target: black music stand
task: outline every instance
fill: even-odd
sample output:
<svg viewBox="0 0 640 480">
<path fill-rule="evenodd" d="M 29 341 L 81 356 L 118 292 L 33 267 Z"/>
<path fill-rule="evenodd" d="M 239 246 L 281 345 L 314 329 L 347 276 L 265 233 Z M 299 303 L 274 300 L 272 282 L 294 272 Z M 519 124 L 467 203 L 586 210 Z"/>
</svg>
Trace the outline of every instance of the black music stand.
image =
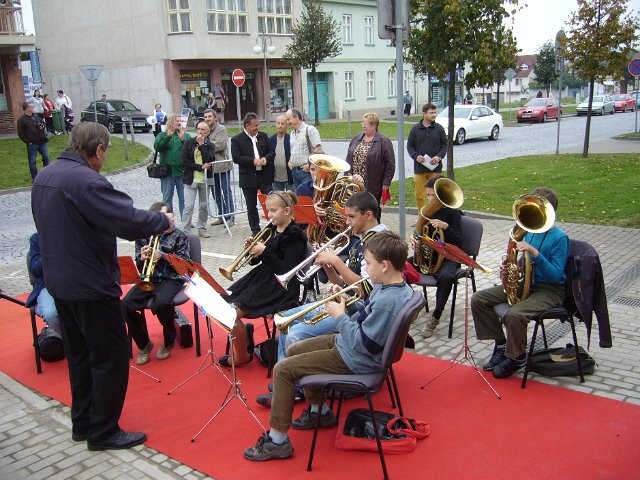
<svg viewBox="0 0 640 480">
<path fill-rule="evenodd" d="M 467 266 L 465 274 L 465 309 L 464 338 L 462 347 L 455 356 L 451 364 L 436 376 L 419 388 L 423 389 L 438 378 L 456 365 L 461 364 L 467 360 L 481 378 L 491 389 L 498 399 L 502 399 L 499 394 L 485 377 L 480 372 L 469 348 L 468 342 L 469 302 L 469 274 L 471 269 L 479 269 L 486 273 L 491 273 L 491 270 L 481 265 L 471 258 L 461 249 L 451 244 L 428 238 L 421 239 L 427 243 L 427 245 L 446 258 L 458 262 Z M 460 357 L 461 353 L 464 356 Z"/>
</svg>

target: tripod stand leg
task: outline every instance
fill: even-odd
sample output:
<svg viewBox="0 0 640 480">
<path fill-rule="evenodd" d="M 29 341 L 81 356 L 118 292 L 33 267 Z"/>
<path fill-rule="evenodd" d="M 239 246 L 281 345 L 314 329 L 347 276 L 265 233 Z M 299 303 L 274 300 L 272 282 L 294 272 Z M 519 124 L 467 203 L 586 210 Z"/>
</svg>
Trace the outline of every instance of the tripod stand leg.
<svg viewBox="0 0 640 480">
<path fill-rule="evenodd" d="M 156 377 L 152 375 L 133 365 L 130 365 L 130 368 L 136 371 L 149 377 L 154 380 L 158 383 L 161 383 L 161 380 Z"/>
</svg>

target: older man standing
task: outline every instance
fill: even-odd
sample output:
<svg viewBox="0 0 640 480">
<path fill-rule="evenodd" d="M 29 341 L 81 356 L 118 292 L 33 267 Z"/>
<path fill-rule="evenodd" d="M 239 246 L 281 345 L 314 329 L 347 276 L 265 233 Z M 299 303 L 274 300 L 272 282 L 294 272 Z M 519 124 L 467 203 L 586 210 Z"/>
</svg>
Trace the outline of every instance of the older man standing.
<svg viewBox="0 0 640 480">
<path fill-rule="evenodd" d="M 304 122 L 303 115 L 298 109 L 292 108 L 286 112 L 286 118 L 289 125 L 292 129 L 290 136 L 291 148 L 291 156 L 288 164 L 291 169 L 295 188 L 297 189 L 299 185 L 312 179 L 309 170 L 308 159 L 311 154 L 318 153 L 323 153 L 320 135 L 318 131 L 315 127 Z"/>
<path fill-rule="evenodd" d="M 37 173 L 36 162 L 38 151 L 41 155 L 44 168 L 50 164 L 49 155 L 46 143 L 48 141 L 45 131 L 45 124 L 38 115 L 34 114 L 34 105 L 30 102 L 22 102 L 23 115 L 17 120 L 17 133 L 20 139 L 26 144 L 30 173 L 33 182 Z"/>
<path fill-rule="evenodd" d="M 215 161 L 213 167 L 213 176 L 212 195 L 217 206 L 219 217 L 211 223 L 214 225 L 221 225 L 224 217 L 227 226 L 233 226 L 235 222 L 233 214 L 234 208 L 233 197 L 231 189 L 231 171 L 234 165 L 230 159 L 228 144 L 228 135 L 225 126 L 221 125 L 218 121 L 217 115 L 213 109 L 207 108 L 204 112 L 204 119 L 210 129 L 209 140 L 215 147 Z"/>
<path fill-rule="evenodd" d="M 275 153 L 274 167 L 275 167 L 274 180 L 272 187 L 272 191 L 294 190 L 292 172 L 288 165 L 291 155 L 290 136 L 287 132 L 287 127 L 288 123 L 285 115 L 279 115 L 276 120 L 276 133 L 270 137 L 270 144 Z"/>
<path fill-rule="evenodd" d="M 147 439 L 144 433 L 122 431 L 119 422 L 127 390 L 129 366 L 129 344 L 121 307 L 120 271 L 117 260 L 117 237 L 131 240 L 161 233 L 173 227 L 173 214 L 135 209 L 131 198 L 122 192 L 115 190 L 109 181 L 99 173 L 106 160 L 110 134 L 102 124 L 87 122 L 73 128 L 67 148 L 50 167 L 43 170 L 35 179 L 32 190 L 32 210 L 39 236 L 45 284 L 55 301 L 62 330 L 63 343 L 68 362 L 72 399 L 72 439 L 78 442 L 87 440 L 89 450 L 126 449 L 142 443 Z"/>
</svg>

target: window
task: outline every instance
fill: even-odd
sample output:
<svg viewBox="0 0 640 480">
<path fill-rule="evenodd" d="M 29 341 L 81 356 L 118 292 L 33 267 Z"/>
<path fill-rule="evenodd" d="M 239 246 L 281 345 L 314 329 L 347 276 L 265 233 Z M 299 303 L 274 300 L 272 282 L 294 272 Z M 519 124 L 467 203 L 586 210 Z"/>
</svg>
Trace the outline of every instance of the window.
<svg viewBox="0 0 640 480">
<path fill-rule="evenodd" d="M 342 15 L 343 44 L 352 44 L 352 16 L 347 14 Z"/>
<path fill-rule="evenodd" d="M 353 99 L 354 97 L 353 84 L 354 76 L 354 72 L 345 72 L 345 99 Z"/>
<path fill-rule="evenodd" d="M 370 45 L 374 43 L 373 36 L 373 17 L 371 16 L 365 16 L 364 19 L 365 42 L 365 44 Z"/>
<path fill-rule="evenodd" d="M 403 92 L 410 90 L 409 84 L 410 82 L 409 71 L 407 70 L 403 70 Z"/>
<path fill-rule="evenodd" d="M 366 78 L 367 98 L 371 98 L 375 97 L 375 71 L 367 71 L 366 74 Z"/>
<path fill-rule="evenodd" d="M 209 33 L 247 33 L 247 27 L 246 0 L 206 0 L 207 20 L 207 28 Z"/>
<path fill-rule="evenodd" d="M 5 90 L 4 77 L 4 73 L 2 69 L 2 65 L 0 63 L 0 111 L 8 110 L 7 109 L 7 102 Z"/>
<path fill-rule="evenodd" d="M 291 31 L 292 23 L 291 0 L 257 0 L 258 20 L 258 26 L 259 32 L 277 35 L 290 35 Z"/>
<path fill-rule="evenodd" d="M 396 95 L 396 75 L 394 70 L 390 69 L 388 72 L 387 93 L 388 97 L 395 97 Z"/>
<path fill-rule="evenodd" d="M 169 29 L 171 33 L 191 32 L 190 19 L 190 11 L 189 0 L 168 0 Z"/>
<path fill-rule="evenodd" d="M 521 84 L 521 79 L 517 78 L 515 80 L 515 86 L 520 86 Z"/>
<path fill-rule="evenodd" d="M 520 66 L 520 69 L 524 71 L 527 71 L 529 68 L 527 64 L 526 63 L 522 63 Z"/>
</svg>

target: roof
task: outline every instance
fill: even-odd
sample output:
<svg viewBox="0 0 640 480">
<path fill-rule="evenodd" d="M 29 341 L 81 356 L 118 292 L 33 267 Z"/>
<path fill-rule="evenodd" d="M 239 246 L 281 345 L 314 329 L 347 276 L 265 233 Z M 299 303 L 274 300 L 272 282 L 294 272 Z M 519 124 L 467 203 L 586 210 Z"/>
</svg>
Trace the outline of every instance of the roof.
<svg viewBox="0 0 640 480">
<path fill-rule="evenodd" d="M 520 55 L 516 57 L 516 78 L 527 78 L 533 73 L 534 69 L 537 59 L 537 55 Z M 523 63 L 528 68 L 523 68 Z"/>
</svg>

